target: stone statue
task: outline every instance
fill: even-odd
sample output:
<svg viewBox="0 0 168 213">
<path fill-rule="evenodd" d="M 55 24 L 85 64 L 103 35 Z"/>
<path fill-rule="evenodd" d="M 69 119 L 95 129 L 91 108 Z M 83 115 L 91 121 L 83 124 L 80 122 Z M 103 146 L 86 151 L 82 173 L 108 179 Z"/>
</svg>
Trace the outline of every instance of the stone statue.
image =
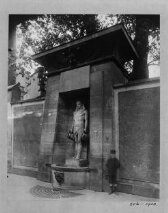
<svg viewBox="0 0 168 213">
<path fill-rule="evenodd" d="M 75 154 L 74 158 L 79 160 L 81 156 L 82 146 L 82 140 L 81 140 L 84 133 L 85 135 L 88 130 L 88 113 L 83 104 L 81 101 L 77 101 L 76 104 L 76 109 L 73 114 L 73 120 L 72 129 L 69 131 L 73 132 L 74 136 L 75 146 Z"/>
</svg>

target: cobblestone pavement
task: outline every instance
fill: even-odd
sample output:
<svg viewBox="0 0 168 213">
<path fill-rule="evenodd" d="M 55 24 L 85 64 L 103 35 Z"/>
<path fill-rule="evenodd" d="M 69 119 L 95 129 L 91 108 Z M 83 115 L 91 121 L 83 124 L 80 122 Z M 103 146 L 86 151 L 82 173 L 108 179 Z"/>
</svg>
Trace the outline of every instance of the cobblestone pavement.
<svg viewBox="0 0 168 213">
<path fill-rule="evenodd" d="M 155 199 L 147 198 L 142 197 L 123 193 L 119 193 L 110 195 L 105 192 L 96 192 L 89 190 L 76 190 L 74 191 L 70 190 L 66 192 L 53 192 L 52 189 L 51 184 L 49 183 L 39 181 L 35 178 L 24 176 L 9 174 L 6 183 L 6 190 L 4 191 L 4 195 L 6 199 L 6 207 L 9 211 L 19 213 L 34 212 L 38 213 L 47 212 L 45 213 L 52 212 L 58 213 L 63 212 L 67 213 L 70 212 L 79 212 L 77 213 L 87 212 L 85 213 L 93 212 L 92 209 L 94 209 L 94 212 L 116 212 L 112 210 L 120 208 L 125 212 L 125 208 L 129 208 L 129 212 L 135 212 L 135 208 L 141 208 L 141 210 L 148 208 L 154 208 L 154 207 L 147 207 L 147 203 L 155 203 L 156 207 L 151 211 L 158 210 L 159 206 L 159 202 Z"/>
</svg>

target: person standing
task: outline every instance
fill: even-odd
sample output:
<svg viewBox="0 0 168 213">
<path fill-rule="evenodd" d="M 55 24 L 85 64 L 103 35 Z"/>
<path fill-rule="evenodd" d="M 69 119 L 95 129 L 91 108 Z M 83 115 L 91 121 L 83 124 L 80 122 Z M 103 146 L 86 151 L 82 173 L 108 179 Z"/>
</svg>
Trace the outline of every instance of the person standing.
<svg viewBox="0 0 168 213">
<path fill-rule="evenodd" d="M 110 193 L 108 194 L 111 194 L 116 191 L 117 185 L 117 171 L 120 166 L 120 162 L 119 161 L 116 157 L 116 152 L 115 150 L 111 150 L 110 153 L 110 155 L 106 163 L 107 173 L 108 171 L 108 177 L 110 189 Z"/>
</svg>

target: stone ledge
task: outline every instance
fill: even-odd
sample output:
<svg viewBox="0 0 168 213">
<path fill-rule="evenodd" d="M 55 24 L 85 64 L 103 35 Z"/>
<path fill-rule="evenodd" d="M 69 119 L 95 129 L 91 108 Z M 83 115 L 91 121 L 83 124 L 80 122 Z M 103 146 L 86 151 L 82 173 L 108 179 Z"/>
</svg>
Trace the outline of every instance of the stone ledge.
<svg viewBox="0 0 168 213">
<path fill-rule="evenodd" d="M 70 172 L 83 172 L 98 171 L 96 169 L 87 167 L 75 167 L 61 166 L 57 166 L 54 164 L 46 164 L 47 167 L 51 167 L 50 168 L 55 170 L 55 171 Z"/>
<path fill-rule="evenodd" d="M 155 77 L 157 78 L 144 79 L 140 80 L 130 81 L 124 84 L 123 83 L 121 84 L 115 84 L 113 87 L 116 89 L 124 87 L 136 86 L 139 85 L 154 84 L 158 83 L 159 87 L 160 85 L 160 77 Z"/>
</svg>

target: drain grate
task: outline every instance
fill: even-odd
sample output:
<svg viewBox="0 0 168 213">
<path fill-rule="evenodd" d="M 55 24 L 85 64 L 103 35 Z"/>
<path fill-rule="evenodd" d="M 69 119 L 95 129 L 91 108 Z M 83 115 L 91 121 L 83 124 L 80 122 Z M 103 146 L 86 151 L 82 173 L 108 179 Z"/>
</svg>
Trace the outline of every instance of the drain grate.
<svg viewBox="0 0 168 213">
<path fill-rule="evenodd" d="M 30 189 L 30 193 L 35 197 L 48 198 L 54 199 L 67 198 L 78 196 L 82 195 L 82 194 L 74 192 L 73 192 L 66 190 L 60 190 L 54 191 L 52 188 L 44 186 L 36 185 L 38 186 L 35 186 Z"/>
</svg>

